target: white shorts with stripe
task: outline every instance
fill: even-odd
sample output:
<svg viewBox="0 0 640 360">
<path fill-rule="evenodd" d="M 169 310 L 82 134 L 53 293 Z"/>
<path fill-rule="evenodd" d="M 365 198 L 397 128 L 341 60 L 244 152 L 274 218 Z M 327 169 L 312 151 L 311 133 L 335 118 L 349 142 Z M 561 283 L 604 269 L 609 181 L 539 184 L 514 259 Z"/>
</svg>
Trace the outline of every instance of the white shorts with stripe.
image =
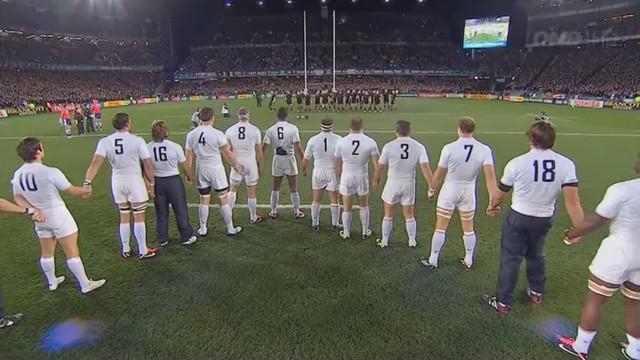
<svg viewBox="0 0 640 360">
<path fill-rule="evenodd" d="M 590 272 L 598 278 L 610 284 L 619 285 L 627 281 L 640 286 L 640 247 L 640 243 L 632 243 L 610 236 L 603 240 L 589 268 Z"/>
<path fill-rule="evenodd" d="M 111 185 L 114 201 L 117 204 L 127 204 L 125 203 L 135 204 L 146 203 L 149 199 L 148 191 L 142 176 L 128 176 L 126 177 L 113 177 Z"/>
<path fill-rule="evenodd" d="M 399 203 L 403 206 L 413 206 L 415 203 L 416 184 L 414 180 L 398 180 L 388 179 L 384 187 L 381 198 L 386 203 L 394 205 Z"/>
<path fill-rule="evenodd" d="M 312 175 L 312 190 L 324 190 L 332 192 L 335 192 L 339 190 L 339 181 L 334 168 L 314 168 Z"/>
<path fill-rule="evenodd" d="M 437 202 L 437 207 L 446 210 L 453 212 L 456 209 L 462 212 L 475 212 L 476 208 L 476 189 L 475 184 L 465 184 L 449 183 L 445 182 L 439 194 Z"/>
</svg>

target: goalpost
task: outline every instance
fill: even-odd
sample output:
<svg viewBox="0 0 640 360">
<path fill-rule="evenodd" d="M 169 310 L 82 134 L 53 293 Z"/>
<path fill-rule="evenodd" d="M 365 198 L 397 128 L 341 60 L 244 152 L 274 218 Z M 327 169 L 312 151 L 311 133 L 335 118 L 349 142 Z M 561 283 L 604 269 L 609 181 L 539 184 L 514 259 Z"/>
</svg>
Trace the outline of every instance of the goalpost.
<svg viewBox="0 0 640 360">
<path fill-rule="evenodd" d="M 309 83 L 308 82 L 308 71 L 307 28 L 307 12 L 303 10 L 303 57 L 304 69 L 303 73 L 304 77 L 304 89 L 305 93 L 308 92 Z M 336 91 L 336 12 L 337 11 L 333 10 L 332 17 L 332 70 L 331 68 L 332 81 L 331 83 L 333 91 Z"/>
</svg>

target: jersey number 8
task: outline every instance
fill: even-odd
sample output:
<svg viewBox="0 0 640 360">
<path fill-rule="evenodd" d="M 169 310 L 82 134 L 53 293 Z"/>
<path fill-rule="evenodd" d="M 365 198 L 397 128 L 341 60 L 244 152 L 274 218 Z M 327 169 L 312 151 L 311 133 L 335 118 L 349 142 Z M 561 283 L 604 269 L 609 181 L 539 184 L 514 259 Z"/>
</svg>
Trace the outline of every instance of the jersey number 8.
<svg viewBox="0 0 640 360">
<path fill-rule="evenodd" d="M 246 128 L 244 127 L 239 127 L 238 130 L 238 137 L 240 140 L 244 140 L 246 137 Z"/>
</svg>

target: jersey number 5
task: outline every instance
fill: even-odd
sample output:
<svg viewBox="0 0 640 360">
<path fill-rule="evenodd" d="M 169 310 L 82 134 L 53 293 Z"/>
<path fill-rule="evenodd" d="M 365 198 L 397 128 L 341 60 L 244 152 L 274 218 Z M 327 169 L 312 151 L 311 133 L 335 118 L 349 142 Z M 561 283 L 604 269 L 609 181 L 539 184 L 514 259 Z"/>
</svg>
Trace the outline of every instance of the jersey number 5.
<svg viewBox="0 0 640 360">
<path fill-rule="evenodd" d="M 534 182 L 538 182 L 540 177 L 543 182 L 555 182 L 555 174 L 556 164 L 554 160 L 542 160 L 542 169 L 540 169 L 539 162 L 538 160 L 535 160 L 533 164 L 534 168 Z"/>
<path fill-rule="evenodd" d="M 400 156 L 401 159 L 408 159 L 409 157 L 409 144 L 400 144 L 401 148 L 403 152 Z"/>
<path fill-rule="evenodd" d="M 114 142 L 115 150 L 115 154 L 118 155 L 122 155 L 124 152 L 124 148 L 122 142 L 123 139 L 115 139 Z"/>
</svg>

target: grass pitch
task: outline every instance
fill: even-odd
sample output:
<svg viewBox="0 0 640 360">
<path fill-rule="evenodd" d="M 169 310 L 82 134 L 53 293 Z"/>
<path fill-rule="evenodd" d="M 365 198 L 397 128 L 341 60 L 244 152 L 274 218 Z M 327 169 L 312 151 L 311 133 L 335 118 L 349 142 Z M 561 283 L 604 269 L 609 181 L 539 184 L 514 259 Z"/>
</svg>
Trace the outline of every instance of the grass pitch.
<svg viewBox="0 0 640 360">
<path fill-rule="evenodd" d="M 372 227 L 375 239 L 343 241 L 329 229 L 329 210 L 323 210 L 321 233 L 311 233 L 308 218 L 297 222 L 286 209 L 279 219 L 250 227 L 246 209 L 235 209 L 235 220 L 246 229 L 238 238 L 224 237 L 219 214 L 212 210 L 210 235 L 192 248 L 184 248 L 174 242 L 157 257 L 145 262 L 120 259 L 116 209 L 110 200 L 108 169 L 103 169 L 94 182 L 94 196 L 91 200 L 66 199 L 79 225 L 82 256 L 90 277 L 107 279 L 106 287 L 86 297 L 78 293 L 60 250 L 56 257 L 57 272 L 70 280 L 54 293 L 46 291 L 38 264 L 39 248 L 28 219 L 0 215 L 0 228 L 3 232 L 0 256 L 0 280 L 10 312 L 24 312 L 27 318 L 16 328 L 0 332 L 0 359 L 422 359 L 567 359 L 533 330 L 539 323 L 562 317 L 576 323 L 586 289 L 587 267 L 604 233 L 590 237 L 577 247 L 563 246 L 560 234 L 570 224 L 561 204 L 546 246 L 549 286 L 543 307 L 534 310 L 519 302 L 508 317 L 501 317 L 480 303 L 481 295 L 495 291 L 499 249 L 500 218 L 489 219 L 480 211 L 477 217 L 478 248 L 475 271 L 464 273 L 457 262 L 464 252 L 458 220 L 452 222 L 438 272 L 428 272 L 417 261 L 428 253 L 435 218 L 434 203 L 426 201 L 426 188 L 420 179 L 417 209 L 419 248 L 408 249 L 401 215 L 398 211 L 390 248 L 381 250 L 374 243 L 383 215 L 379 189 L 372 191 Z M 382 145 L 393 138 L 393 125 L 398 118 L 412 121 L 414 137 L 426 145 L 434 168 L 443 144 L 454 140 L 457 119 L 465 114 L 477 118 L 479 139 L 494 148 L 498 177 L 507 161 L 528 149 L 524 131 L 542 109 L 550 113 L 559 133 L 556 149 L 576 160 L 581 180 L 581 193 L 585 210 L 592 211 L 609 184 L 633 176 L 631 167 L 640 141 L 640 113 L 606 110 L 574 109 L 564 106 L 459 100 L 400 99 L 399 111 L 363 115 L 366 131 Z M 54 113 L 32 117 L 0 120 L 0 151 L 4 154 L 0 166 L 0 196 L 11 197 L 8 180 L 19 164 L 14 148 L 19 138 L 29 135 L 43 138 L 47 165 L 61 168 L 74 184 L 81 183 L 99 137 L 63 138 Z M 134 106 L 105 111 L 105 128 L 114 111 L 131 113 L 135 131 L 149 139 L 149 125 L 154 119 L 168 120 L 176 142 L 183 143 L 193 108 L 210 104 L 218 111 L 222 103 L 215 101 Z M 52 325 L 75 318 L 97 321 L 105 328 L 101 338 L 94 346 L 47 354 L 40 345 L 43 333 Z M 598 358 L 617 358 L 617 341 L 624 339 L 622 304 L 618 295 L 610 304 L 593 353 Z M 326 115 L 337 119 L 337 130 L 346 130 L 351 113 L 310 115 L 308 120 L 295 120 L 305 141 L 319 129 L 319 120 Z M 265 108 L 257 109 L 253 101 L 230 101 L 233 113 L 242 105 L 251 109 L 253 121 L 264 131 L 276 117 Z M 271 179 L 269 167 L 259 186 L 259 203 L 268 204 Z M 310 203 L 310 178 L 301 178 L 302 203 Z M 149 243 L 154 239 L 153 209 L 149 213 L 148 227 Z M 479 209 L 485 208 L 488 199 L 480 182 Z M 219 117 L 216 126 L 226 129 L 233 121 Z M 281 194 L 282 203 L 290 203 L 286 186 Z M 196 189 L 189 188 L 190 201 L 196 202 Z M 244 193 L 239 193 L 238 204 L 245 204 Z M 197 223 L 197 212 L 192 208 L 192 223 Z M 527 287 L 523 276 L 517 289 Z M 360 223 L 354 215 L 354 230 Z"/>
</svg>

